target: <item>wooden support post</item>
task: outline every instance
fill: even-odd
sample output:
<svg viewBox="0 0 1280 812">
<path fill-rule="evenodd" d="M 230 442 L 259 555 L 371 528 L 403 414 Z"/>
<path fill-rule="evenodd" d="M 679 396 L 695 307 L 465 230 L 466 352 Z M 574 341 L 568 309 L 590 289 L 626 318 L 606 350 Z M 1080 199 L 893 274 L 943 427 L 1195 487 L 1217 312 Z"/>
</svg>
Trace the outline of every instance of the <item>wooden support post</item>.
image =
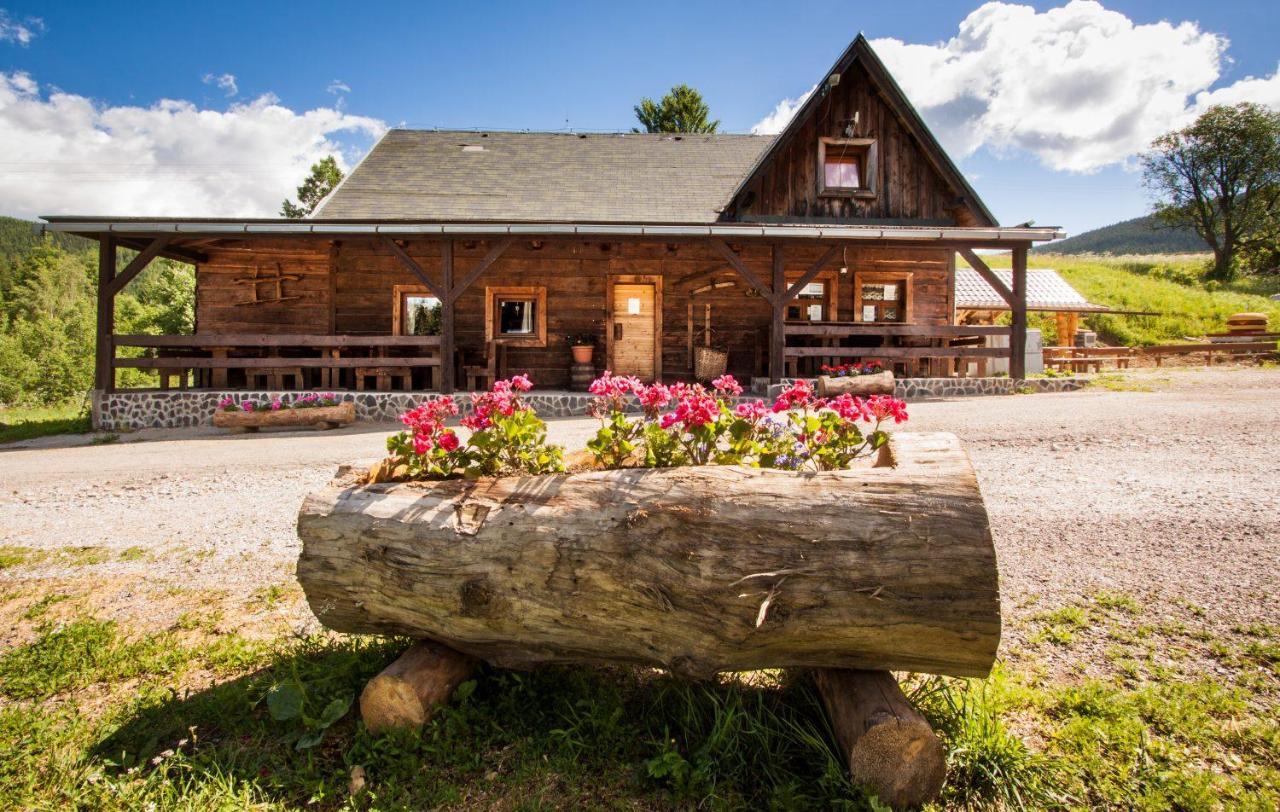
<svg viewBox="0 0 1280 812">
<path fill-rule="evenodd" d="M 898 809 L 918 807 L 936 798 L 945 780 L 945 756 L 942 746 L 925 718 L 912 707 L 890 672 L 846 669 L 817 669 L 814 673 L 815 684 L 825 706 L 837 741 L 846 758 L 851 779 L 875 793 L 881 802 Z"/>
<path fill-rule="evenodd" d="M 775 243 L 772 247 L 773 258 L 772 269 L 772 295 L 769 299 L 772 310 L 770 337 L 770 358 L 769 367 L 771 383 L 778 383 L 785 374 L 785 322 L 786 294 L 787 288 L 785 278 L 783 245 Z"/>
<path fill-rule="evenodd" d="M 1025 365 L 1027 321 L 1026 295 L 1027 291 L 1027 262 L 1028 246 L 1024 244 L 1015 247 L 1012 252 L 1012 331 L 1010 337 L 1010 379 L 1021 380 L 1026 378 Z"/>
<path fill-rule="evenodd" d="M 476 667 L 473 659 L 441 644 L 423 640 L 415 643 L 384 670 L 367 683 L 359 698 L 361 716 L 367 729 L 374 734 L 397 728 L 421 727 L 431 716 L 436 706 L 446 702 L 460 684 L 470 677 Z"/>
<path fill-rule="evenodd" d="M 99 271 L 97 291 L 97 323 L 95 361 L 95 388 L 105 393 L 114 391 L 114 290 L 113 286 L 116 276 L 117 256 L 115 238 L 109 234 L 103 234 L 100 240 L 99 251 Z"/>
<path fill-rule="evenodd" d="M 442 286 L 445 293 L 441 298 L 441 331 L 440 340 L 441 362 L 441 374 L 440 391 L 444 394 L 453 394 L 455 387 L 455 337 L 454 333 L 455 297 L 451 295 L 453 288 L 454 255 L 452 239 L 446 239 L 442 244 Z"/>
</svg>

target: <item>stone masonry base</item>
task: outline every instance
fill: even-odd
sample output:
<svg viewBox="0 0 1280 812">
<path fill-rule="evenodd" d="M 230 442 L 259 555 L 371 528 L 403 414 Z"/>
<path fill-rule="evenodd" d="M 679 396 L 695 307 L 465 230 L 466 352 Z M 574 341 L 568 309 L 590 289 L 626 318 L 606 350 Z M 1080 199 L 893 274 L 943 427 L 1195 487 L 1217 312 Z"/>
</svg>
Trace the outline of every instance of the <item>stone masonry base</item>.
<svg viewBox="0 0 1280 812">
<path fill-rule="evenodd" d="M 278 396 L 287 401 L 302 393 L 298 392 L 188 390 L 184 391 L 126 391 L 107 394 L 97 391 L 93 393 L 94 428 L 111 431 L 150 428 L 179 428 L 211 425 L 212 415 L 219 401 L 228 394 L 238 403 L 248 399 L 266 403 Z M 1005 378 L 919 378 L 897 380 L 895 395 L 908 401 L 938 398 L 986 395 L 1003 395 L 1021 392 L 1060 392 L 1080 389 L 1088 380 L 1083 377 L 1016 380 Z M 355 403 L 357 420 L 367 422 L 395 422 L 399 415 L 426 399 L 439 396 L 433 392 L 341 392 L 339 398 Z M 593 398 L 584 392 L 535 391 L 525 396 L 543 417 L 565 417 L 585 414 Z M 466 411 L 468 401 L 464 394 L 458 404 Z"/>
</svg>

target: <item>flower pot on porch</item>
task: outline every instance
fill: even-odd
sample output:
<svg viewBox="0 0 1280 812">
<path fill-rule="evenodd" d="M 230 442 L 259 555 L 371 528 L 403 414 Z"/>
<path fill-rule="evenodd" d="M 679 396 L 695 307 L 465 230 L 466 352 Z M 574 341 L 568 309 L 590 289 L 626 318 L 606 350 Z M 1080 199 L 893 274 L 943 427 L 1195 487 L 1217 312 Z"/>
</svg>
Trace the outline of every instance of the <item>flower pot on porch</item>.
<svg viewBox="0 0 1280 812">
<path fill-rule="evenodd" d="M 571 348 L 574 364 L 591 364 L 593 357 L 594 345 L 573 345 Z"/>
</svg>

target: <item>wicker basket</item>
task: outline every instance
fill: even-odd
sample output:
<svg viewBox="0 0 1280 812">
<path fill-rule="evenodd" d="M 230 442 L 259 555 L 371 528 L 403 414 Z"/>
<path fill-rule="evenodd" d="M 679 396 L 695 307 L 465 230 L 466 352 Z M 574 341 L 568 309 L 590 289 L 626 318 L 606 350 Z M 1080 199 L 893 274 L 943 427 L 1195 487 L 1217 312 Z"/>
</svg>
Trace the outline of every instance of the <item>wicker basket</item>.
<svg viewBox="0 0 1280 812">
<path fill-rule="evenodd" d="M 707 347 L 696 347 L 694 353 L 694 373 L 697 380 L 709 381 L 726 373 L 728 353 Z"/>
</svg>

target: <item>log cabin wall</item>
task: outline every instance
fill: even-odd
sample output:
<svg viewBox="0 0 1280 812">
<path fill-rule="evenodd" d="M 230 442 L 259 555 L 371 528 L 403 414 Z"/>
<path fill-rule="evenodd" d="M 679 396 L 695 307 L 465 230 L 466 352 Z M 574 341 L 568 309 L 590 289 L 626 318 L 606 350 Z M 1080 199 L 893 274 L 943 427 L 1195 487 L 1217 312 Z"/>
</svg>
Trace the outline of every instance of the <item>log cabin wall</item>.
<svg viewBox="0 0 1280 812">
<path fill-rule="evenodd" d="M 668 380 L 690 375 L 689 326 L 692 303 L 693 346 L 701 345 L 706 304 L 711 306 L 712 346 L 729 352 L 729 371 L 743 380 L 766 372 L 770 306 L 706 244 L 696 242 L 545 240 L 520 239 L 457 300 L 455 320 L 456 350 L 471 363 L 480 363 L 485 351 L 485 286 L 545 287 L 548 343 L 542 347 L 510 347 L 507 357 L 507 373 L 528 372 L 540 388 L 566 388 L 569 383 L 570 352 L 565 340 L 566 333 L 592 333 L 600 338 L 594 360 L 599 371 L 606 366 L 604 333 L 607 320 L 607 283 L 610 275 L 652 275 L 662 277 L 662 377 Z M 354 238 L 331 244 L 322 240 L 244 243 L 209 251 L 210 261 L 198 267 L 197 320 L 199 333 L 326 333 L 385 336 L 392 333 L 396 286 L 421 286 L 421 282 L 381 245 L 372 240 Z M 826 265 L 837 286 L 836 317 L 854 321 L 854 285 L 860 273 L 911 273 L 913 323 L 949 324 L 951 313 L 951 252 L 945 249 L 852 246 Z M 286 277 L 283 302 L 247 305 L 246 277 L 276 274 L 276 267 Z M 405 249 L 434 281 L 441 279 L 441 243 L 435 239 L 409 240 Z M 493 245 L 488 240 L 454 241 L 455 280 L 476 266 Z M 798 278 L 827 249 L 826 245 L 787 244 L 784 249 L 787 275 Z M 764 280 L 771 278 L 772 246 L 761 243 L 732 244 L 748 267 Z M 732 285 L 693 291 L 729 281 Z M 846 262 L 849 274 L 837 273 Z M 270 286 L 259 289 L 263 299 Z"/>
<path fill-rule="evenodd" d="M 961 201 L 961 195 L 938 172 L 918 142 L 877 90 L 862 66 L 855 62 L 843 73 L 840 83 L 819 100 L 812 113 L 756 172 L 739 197 L 736 211 L 726 212 L 726 219 L 750 220 L 755 217 L 816 218 L 848 221 L 869 220 L 917 220 L 976 226 L 976 218 Z M 875 139 L 875 198 L 863 199 L 845 195 L 819 195 L 818 154 L 820 138 L 840 138 L 856 111 L 859 117 L 851 137 Z"/>
<path fill-rule="evenodd" d="M 196 324 L 198 333 L 294 333 L 325 334 L 333 332 L 328 244 L 320 241 L 258 241 L 234 243 L 205 251 L 210 260 L 197 266 L 196 305 Z M 275 276 L 280 278 L 280 289 L 276 290 Z"/>
</svg>

